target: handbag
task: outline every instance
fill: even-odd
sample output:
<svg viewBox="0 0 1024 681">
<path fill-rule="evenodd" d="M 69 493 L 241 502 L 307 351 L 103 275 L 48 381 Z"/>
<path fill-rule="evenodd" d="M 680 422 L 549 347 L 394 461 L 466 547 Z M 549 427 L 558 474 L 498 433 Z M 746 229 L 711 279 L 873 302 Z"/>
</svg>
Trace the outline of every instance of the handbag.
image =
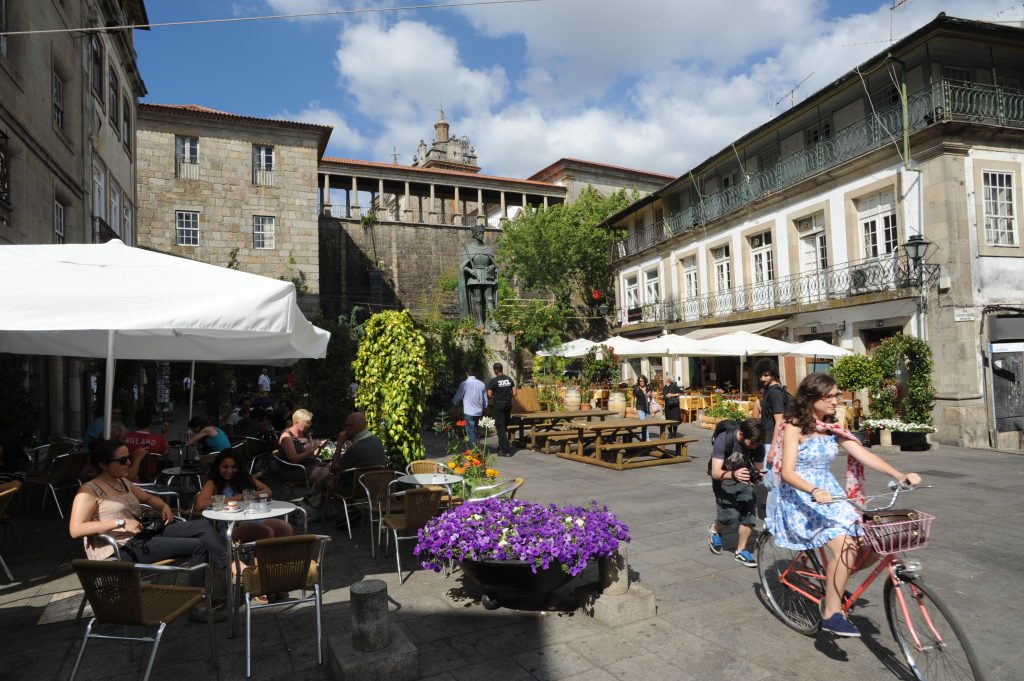
<svg viewBox="0 0 1024 681">
<path fill-rule="evenodd" d="M 658 401 L 651 397 L 649 406 L 649 410 L 652 415 L 657 414 L 662 412 L 662 406 Z"/>
<path fill-rule="evenodd" d="M 120 551 L 128 553 L 136 563 L 141 562 L 139 556 L 146 556 L 149 552 L 147 544 L 152 538 L 162 535 L 166 526 L 161 516 L 136 516 L 136 520 L 140 523 L 141 528 L 139 532 L 130 538 L 125 544 L 120 547 Z"/>
</svg>

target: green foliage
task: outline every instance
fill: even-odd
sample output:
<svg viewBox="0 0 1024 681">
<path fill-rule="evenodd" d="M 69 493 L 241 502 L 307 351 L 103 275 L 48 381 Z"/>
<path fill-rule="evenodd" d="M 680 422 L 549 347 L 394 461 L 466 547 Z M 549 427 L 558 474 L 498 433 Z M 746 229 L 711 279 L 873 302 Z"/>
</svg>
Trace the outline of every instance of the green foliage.
<svg viewBox="0 0 1024 681">
<path fill-rule="evenodd" d="M 876 419 L 891 419 L 899 417 L 906 421 L 932 426 L 932 411 L 935 400 L 935 391 L 932 381 L 933 361 L 931 348 L 924 340 L 901 334 L 886 339 L 874 350 L 871 359 L 878 369 L 880 380 L 871 390 L 871 418 Z M 906 376 L 907 391 L 903 398 L 899 399 L 899 376 L 901 372 Z"/>
<path fill-rule="evenodd" d="M 470 367 L 475 369 L 478 377 L 484 376 L 483 371 L 486 361 L 486 347 L 482 331 L 474 326 L 472 319 L 444 320 L 425 324 L 423 330 L 427 345 L 428 366 L 433 380 L 430 392 L 429 405 L 432 410 L 444 410 L 451 407 L 451 400 L 458 386 L 465 378 L 465 368 Z"/>
<path fill-rule="evenodd" d="M 538 382 L 549 384 L 559 382 L 571 361 L 569 358 L 552 355 L 539 355 L 534 359 L 533 370 L 534 379 Z"/>
<path fill-rule="evenodd" d="M 881 372 L 877 364 L 868 355 L 852 354 L 837 359 L 830 368 L 830 372 L 840 388 L 845 391 L 854 391 L 871 388 L 879 384 L 881 377 Z"/>
<path fill-rule="evenodd" d="M 289 255 L 287 261 L 287 274 L 279 276 L 279 280 L 291 282 L 295 287 L 297 296 L 306 295 L 309 291 L 306 274 L 303 270 L 296 268 L 296 261 L 294 256 Z"/>
<path fill-rule="evenodd" d="M 718 418 L 740 420 L 747 418 L 744 412 L 738 404 L 719 399 L 705 412 L 706 416 Z"/>
<path fill-rule="evenodd" d="M 571 309 L 561 303 L 542 300 L 513 300 L 500 298 L 493 314 L 500 331 L 514 336 L 517 346 L 533 349 L 546 345 L 555 345 L 561 342 L 561 333 L 566 327 L 571 315 Z"/>
<path fill-rule="evenodd" d="M 0 385 L 5 386 L 0 392 L 0 430 L 11 426 L 20 433 L 27 429 L 35 428 L 36 423 L 29 392 L 25 385 L 26 381 L 26 365 L 27 357 L 22 355 L 0 353 Z"/>
<path fill-rule="evenodd" d="M 605 198 L 589 185 L 572 204 L 559 204 L 534 212 L 526 211 L 507 225 L 498 246 L 499 267 L 523 289 L 549 296 L 565 307 L 574 299 L 589 300 L 592 289 L 604 292 L 612 291 L 613 272 L 608 255 L 615 236 L 609 229 L 596 227 L 600 222 L 640 197 L 637 193 L 628 194 L 623 189 Z"/>
<path fill-rule="evenodd" d="M 352 364 L 358 344 L 353 320 L 342 318 L 333 321 L 320 317 L 310 320 L 317 326 L 332 333 L 325 359 L 300 361 L 296 373 L 300 388 L 308 395 L 304 405 L 315 415 L 314 427 L 319 437 L 334 437 L 343 427 L 345 418 L 355 407 L 351 393 L 350 386 L 354 379 Z"/>
<path fill-rule="evenodd" d="M 226 264 L 227 269 L 238 270 L 240 269 L 240 263 L 238 259 L 239 247 L 235 246 L 230 252 L 229 255 L 229 259 L 227 265 Z"/>
<path fill-rule="evenodd" d="M 621 358 L 617 357 L 609 346 L 594 346 L 583 356 L 581 364 L 581 372 L 586 386 L 607 380 L 613 385 L 617 384 L 620 379 Z M 597 358 L 599 350 L 602 358 Z"/>
<path fill-rule="evenodd" d="M 425 450 L 421 433 L 425 400 L 431 384 L 430 369 L 427 361 L 425 337 L 414 327 L 411 317 L 404 311 L 386 311 L 373 315 L 365 324 L 365 336 L 359 345 L 353 368 L 360 387 L 356 405 L 364 411 L 369 429 L 380 437 L 394 466 L 402 468 L 410 461 L 424 458 Z"/>
</svg>

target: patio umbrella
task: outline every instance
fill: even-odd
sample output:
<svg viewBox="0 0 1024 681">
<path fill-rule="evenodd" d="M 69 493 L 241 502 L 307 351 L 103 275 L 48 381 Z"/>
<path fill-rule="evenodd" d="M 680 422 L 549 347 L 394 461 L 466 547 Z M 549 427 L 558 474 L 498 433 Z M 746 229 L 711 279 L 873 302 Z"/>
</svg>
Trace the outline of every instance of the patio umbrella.
<svg viewBox="0 0 1024 681">
<path fill-rule="evenodd" d="M 736 356 L 740 358 L 740 377 L 739 386 L 741 398 L 743 393 L 742 376 L 742 369 L 743 359 L 750 356 L 777 355 L 783 355 L 792 349 L 792 344 L 779 340 L 743 331 L 738 331 L 712 337 L 698 342 L 699 348 L 698 354 L 705 356 Z"/>
<path fill-rule="evenodd" d="M 817 339 L 793 344 L 790 350 L 784 354 L 791 356 L 818 357 L 823 357 L 836 358 L 854 354 L 852 351 L 833 345 L 819 339 Z"/>
<path fill-rule="evenodd" d="M 105 437 L 109 437 L 115 359 L 229 361 L 289 364 L 300 358 L 324 358 L 331 334 L 310 324 L 298 307 L 293 283 L 127 246 L 117 239 L 103 244 L 0 246 L 0 348 L 0 352 L 106 358 L 106 393 L 104 397 Z"/>
<path fill-rule="evenodd" d="M 576 339 L 547 350 L 541 350 L 536 355 L 543 356 L 580 357 L 585 356 L 592 346 L 598 345 L 594 342 L 586 339 Z"/>
<path fill-rule="evenodd" d="M 668 334 L 642 342 L 646 352 L 653 356 L 699 356 L 703 347 L 700 342 L 677 334 Z"/>
<path fill-rule="evenodd" d="M 648 354 L 648 349 L 644 346 L 643 342 L 619 336 L 613 336 L 599 343 L 611 348 L 616 355 L 625 356 L 644 356 Z"/>
</svg>

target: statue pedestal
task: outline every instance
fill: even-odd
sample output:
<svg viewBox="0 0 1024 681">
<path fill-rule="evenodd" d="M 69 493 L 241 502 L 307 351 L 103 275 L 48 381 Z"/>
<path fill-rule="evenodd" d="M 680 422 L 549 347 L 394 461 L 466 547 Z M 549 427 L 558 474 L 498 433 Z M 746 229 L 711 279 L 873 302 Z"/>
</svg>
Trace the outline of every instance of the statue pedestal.
<svg viewBox="0 0 1024 681">
<path fill-rule="evenodd" d="M 485 330 L 484 335 L 485 347 L 487 351 L 487 364 L 486 371 L 488 379 L 494 376 L 490 366 L 495 362 L 499 362 L 503 365 L 505 374 L 511 376 L 519 385 L 519 379 L 515 371 L 515 363 L 513 362 L 516 352 L 514 336 L 507 334 Z"/>
</svg>

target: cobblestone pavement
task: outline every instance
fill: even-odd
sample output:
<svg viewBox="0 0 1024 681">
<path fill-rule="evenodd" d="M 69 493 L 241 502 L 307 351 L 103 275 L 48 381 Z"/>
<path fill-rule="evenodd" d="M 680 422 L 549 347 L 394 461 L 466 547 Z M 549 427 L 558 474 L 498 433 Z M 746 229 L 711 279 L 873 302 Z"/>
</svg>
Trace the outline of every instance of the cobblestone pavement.
<svg viewBox="0 0 1024 681">
<path fill-rule="evenodd" d="M 530 604 L 485 612 L 472 583 L 457 570 L 451 578 L 418 569 L 400 586 L 392 557 L 369 558 L 367 527 L 360 527 L 352 541 L 331 522 L 312 525 L 333 535 L 325 563 L 325 625 L 331 639 L 349 635 L 348 586 L 364 578 L 381 578 L 388 582 L 394 622 L 418 647 L 420 678 L 436 680 L 509 679 L 712 679 L 753 681 L 848 678 L 870 681 L 908 678 L 885 621 L 880 585 L 872 587 L 853 619 L 866 635 L 862 640 L 834 640 L 831 636 L 803 637 L 776 620 L 758 599 L 757 572 L 734 561 L 729 550 L 736 538 L 727 534 L 722 556 L 708 552 L 705 531 L 714 510 L 705 463 L 710 450 L 709 433 L 687 425 L 683 431 L 701 439 L 691 449 L 693 463 L 617 472 L 521 450 L 512 458 L 496 460 L 504 475 L 527 478 L 520 497 L 534 501 L 586 503 L 595 498 L 617 512 L 631 527 L 630 559 L 635 581 L 655 591 L 658 616 L 622 627 L 610 628 L 576 611 L 545 612 Z M 917 492 L 914 505 L 937 515 L 930 546 L 918 552 L 927 579 L 956 614 L 985 663 L 990 680 L 1017 681 L 1024 661 L 1018 628 L 1024 609 L 1019 598 L 1024 520 L 1019 489 L 1024 479 L 1024 456 L 943 446 L 933 451 L 897 454 L 896 466 L 920 472 L 935 489 Z M 71 621 L 80 598 L 68 562 L 82 553 L 51 505 L 40 512 L 38 489 L 19 498 L 13 518 L 21 551 L 8 533 L 0 549 L 19 582 L 0 585 L 0 640 L 4 641 L 3 681 L 68 678 L 84 626 Z M 254 679 L 329 679 L 327 667 L 316 666 L 312 613 L 304 606 L 256 614 L 254 630 Z M 180 621 L 167 629 L 152 679 L 244 678 L 244 638 L 228 639 L 225 624 L 217 624 L 218 672 L 209 654 L 204 627 Z M 99 640 L 90 644 L 79 679 L 123 681 L 142 671 L 147 647 Z M 881 491 L 885 480 L 869 476 L 869 491 Z M 594 575 L 592 570 L 563 590 L 563 596 Z M 429 450 L 438 456 L 443 445 L 428 435 Z M 404 544 L 403 568 L 413 565 L 409 544 Z"/>
</svg>

